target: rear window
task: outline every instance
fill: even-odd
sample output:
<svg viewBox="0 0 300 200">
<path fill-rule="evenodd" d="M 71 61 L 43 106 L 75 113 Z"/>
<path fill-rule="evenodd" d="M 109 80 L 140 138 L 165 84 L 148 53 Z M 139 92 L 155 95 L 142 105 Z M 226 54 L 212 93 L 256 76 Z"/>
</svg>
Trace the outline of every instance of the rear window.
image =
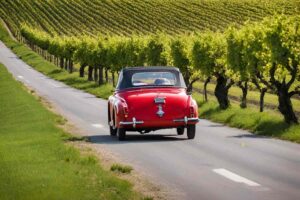
<svg viewBox="0 0 300 200">
<path fill-rule="evenodd" d="M 134 73 L 132 76 L 131 80 L 132 84 L 134 87 L 145 86 L 172 86 L 176 85 L 176 81 L 177 82 L 175 74 L 170 72 L 157 72 L 149 71 L 147 72 L 142 72 Z"/>
</svg>

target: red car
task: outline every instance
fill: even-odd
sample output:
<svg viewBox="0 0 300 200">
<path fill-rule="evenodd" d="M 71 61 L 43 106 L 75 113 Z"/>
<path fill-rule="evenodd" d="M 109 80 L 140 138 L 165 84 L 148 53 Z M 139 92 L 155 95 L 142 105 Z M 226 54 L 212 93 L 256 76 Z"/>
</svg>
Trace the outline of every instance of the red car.
<svg viewBox="0 0 300 200">
<path fill-rule="evenodd" d="M 110 134 L 113 136 L 118 135 L 119 140 L 124 140 L 126 136 L 126 131 L 137 131 L 142 134 L 161 129 L 172 128 L 177 128 L 177 135 L 183 135 L 186 127 L 187 131 L 187 136 L 189 140 L 195 138 L 196 124 L 199 121 L 198 116 L 198 109 L 196 101 L 187 92 L 183 77 L 178 68 L 170 67 L 132 67 L 130 68 L 126 68 L 121 71 L 116 89 L 113 95 L 109 97 L 108 106 L 108 121 L 110 128 Z"/>
</svg>

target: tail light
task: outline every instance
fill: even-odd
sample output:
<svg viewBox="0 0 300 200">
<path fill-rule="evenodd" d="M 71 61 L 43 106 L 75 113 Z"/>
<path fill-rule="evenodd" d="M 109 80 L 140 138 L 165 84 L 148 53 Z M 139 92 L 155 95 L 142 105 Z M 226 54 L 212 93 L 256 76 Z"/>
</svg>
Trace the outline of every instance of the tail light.
<svg viewBox="0 0 300 200">
<path fill-rule="evenodd" d="M 190 117 L 193 118 L 194 116 L 195 110 L 193 106 L 190 106 Z"/>
<path fill-rule="evenodd" d="M 125 106 L 123 108 L 124 117 L 127 118 L 128 116 L 128 108 L 129 107 Z"/>
</svg>

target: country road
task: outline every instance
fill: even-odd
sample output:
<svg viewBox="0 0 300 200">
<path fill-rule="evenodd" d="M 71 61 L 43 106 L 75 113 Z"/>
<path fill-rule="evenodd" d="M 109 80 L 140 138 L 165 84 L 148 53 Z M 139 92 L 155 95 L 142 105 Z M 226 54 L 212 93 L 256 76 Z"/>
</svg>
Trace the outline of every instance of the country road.
<svg viewBox="0 0 300 200">
<path fill-rule="evenodd" d="M 197 132 L 194 140 L 186 140 L 185 136 L 177 136 L 175 130 L 167 130 L 151 133 L 147 135 L 130 134 L 125 142 L 121 142 L 116 138 L 110 137 L 107 124 L 107 102 L 94 96 L 76 89 L 71 88 L 62 83 L 53 80 L 34 70 L 19 59 L 0 41 L 0 62 L 4 64 L 16 79 L 31 87 L 41 96 L 45 98 L 55 106 L 59 112 L 80 129 L 84 135 L 90 137 L 92 144 L 99 148 L 103 145 L 116 154 L 123 158 L 135 168 L 142 169 L 161 184 L 168 186 L 180 194 L 180 199 L 223 200 L 252 200 L 256 199 L 285 200 L 300 200 L 300 145 L 279 140 L 255 136 L 246 131 L 227 127 L 210 121 L 201 119 L 197 127 Z"/>
</svg>

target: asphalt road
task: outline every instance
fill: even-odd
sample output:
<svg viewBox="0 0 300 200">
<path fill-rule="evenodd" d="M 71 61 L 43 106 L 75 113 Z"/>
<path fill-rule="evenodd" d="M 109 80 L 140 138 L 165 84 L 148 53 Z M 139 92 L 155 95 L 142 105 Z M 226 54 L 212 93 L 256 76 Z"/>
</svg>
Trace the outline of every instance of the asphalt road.
<svg viewBox="0 0 300 200">
<path fill-rule="evenodd" d="M 255 199 L 286 200 L 300 200 L 300 145 L 274 139 L 258 137 L 246 131 L 231 128 L 202 119 L 197 126 L 197 132 L 194 140 L 187 140 L 183 137 L 175 135 L 175 129 L 159 131 L 146 135 L 130 134 L 127 141 L 121 142 L 114 138 L 110 137 L 107 124 L 107 102 L 84 92 L 71 88 L 62 83 L 53 80 L 34 70 L 19 59 L 0 42 L 0 62 L 4 64 L 16 79 L 33 88 L 41 96 L 47 99 L 56 106 L 59 112 L 83 131 L 84 135 L 89 136 L 93 144 L 100 147 L 104 145 L 110 150 L 132 164 L 133 168 L 143 169 L 145 173 L 150 175 L 154 180 L 173 189 L 179 194 L 179 199 L 197 199 L 210 200 L 225 199 L 231 200 L 236 199 L 251 200 Z"/>
</svg>

